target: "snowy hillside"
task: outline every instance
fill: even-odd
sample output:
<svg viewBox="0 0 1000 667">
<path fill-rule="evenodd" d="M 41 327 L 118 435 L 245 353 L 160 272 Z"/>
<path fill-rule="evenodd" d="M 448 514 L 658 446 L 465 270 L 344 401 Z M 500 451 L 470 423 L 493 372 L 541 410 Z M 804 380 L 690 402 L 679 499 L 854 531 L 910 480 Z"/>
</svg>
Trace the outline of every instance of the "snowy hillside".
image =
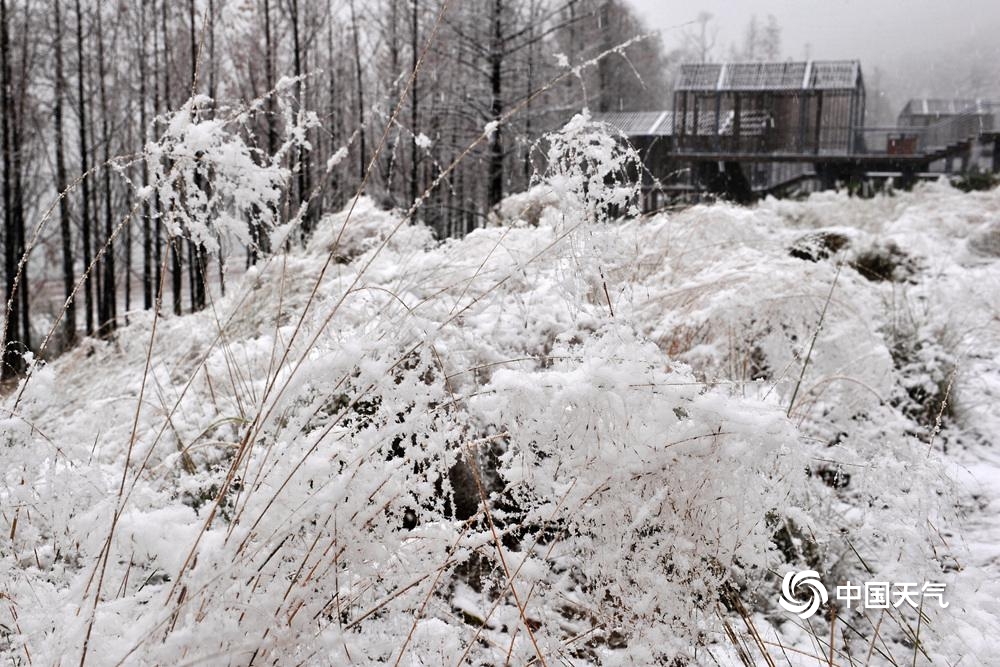
<svg viewBox="0 0 1000 667">
<path fill-rule="evenodd" d="M 594 222 L 556 179 L 505 202 L 498 224 L 445 243 L 363 198 L 353 211 L 322 217 L 307 248 L 269 257 L 202 312 L 180 317 L 139 312 L 112 342 L 91 340 L 31 374 L 0 406 L 0 654 L 5 664 L 76 664 L 84 651 L 92 664 L 707 665 L 993 664 L 1000 647 L 1000 454 L 1000 190 L 965 195 L 942 183 L 864 201 L 826 192 L 802 202 L 769 200 L 749 209 L 720 204 L 625 221 Z M 861 612 L 841 605 L 804 620 L 778 606 L 783 575 L 815 569 L 830 590 L 849 581 L 942 582 L 945 602 Z"/>
</svg>

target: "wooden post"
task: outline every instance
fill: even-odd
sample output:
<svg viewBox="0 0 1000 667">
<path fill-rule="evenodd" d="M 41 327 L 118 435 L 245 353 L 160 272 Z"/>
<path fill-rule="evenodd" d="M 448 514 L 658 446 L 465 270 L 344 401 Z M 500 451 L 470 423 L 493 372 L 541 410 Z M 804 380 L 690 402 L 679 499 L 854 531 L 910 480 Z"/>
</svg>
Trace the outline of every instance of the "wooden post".
<svg viewBox="0 0 1000 667">
<path fill-rule="evenodd" d="M 671 119 L 673 136 L 676 138 L 679 134 L 682 126 L 678 124 L 678 94 L 676 90 L 672 96 L 672 114 Z"/>
<path fill-rule="evenodd" d="M 834 167 L 829 163 L 816 163 L 815 168 L 816 174 L 819 181 L 821 190 L 831 190 L 835 188 L 837 179 Z"/>
<path fill-rule="evenodd" d="M 714 126 L 713 147 L 717 152 L 720 148 L 721 143 L 720 130 L 721 103 L 722 93 L 716 91 L 715 96 L 715 119 Z"/>
<path fill-rule="evenodd" d="M 820 150 L 822 129 L 823 111 L 823 92 L 818 90 L 817 97 L 816 124 L 814 137 L 815 143 L 814 149 L 816 154 L 819 154 Z"/>
<path fill-rule="evenodd" d="M 694 139 L 696 150 L 700 151 L 703 150 L 701 143 L 700 133 L 699 110 L 700 105 L 698 95 L 694 94 L 693 98 L 692 121 L 692 133 L 696 139 Z"/>
<path fill-rule="evenodd" d="M 806 152 L 806 133 L 808 121 L 808 103 L 811 97 L 808 93 L 804 92 L 795 97 L 798 103 L 799 125 L 797 152 L 802 153 Z"/>
<path fill-rule="evenodd" d="M 849 99 L 848 124 L 847 149 L 848 154 L 855 154 L 855 125 L 857 98 L 856 91 L 852 91 Z"/>
<path fill-rule="evenodd" d="M 687 132 L 687 109 L 688 105 L 687 102 L 688 93 L 684 92 L 682 95 L 681 122 L 680 136 L 683 140 Z"/>
<path fill-rule="evenodd" d="M 863 85 L 860 85 L 858 92 L 858 103 L 854 123 L 855 149 L 859 151 L 868 152 L 863 133 L 861 131 L 865 124 L 865 117 L 866 95 Z"/>
<path fill-rule="evenodd" d="M 742 130 L 741 125 L 742 105 L 740 96 L 738 93 L 734 93 L 734 104 L 733 135 L 733 149 L 737 154 L 740 150 L 741 144 L 741 134 Z"/>
</svg>

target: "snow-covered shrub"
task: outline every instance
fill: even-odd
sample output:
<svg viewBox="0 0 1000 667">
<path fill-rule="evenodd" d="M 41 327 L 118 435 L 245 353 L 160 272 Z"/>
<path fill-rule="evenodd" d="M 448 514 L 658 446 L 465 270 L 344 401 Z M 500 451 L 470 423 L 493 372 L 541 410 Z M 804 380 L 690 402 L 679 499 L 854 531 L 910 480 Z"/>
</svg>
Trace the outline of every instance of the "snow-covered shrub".
<svg viewBox="0 0 1000 667">
<path fill-rule="evenodd" d="M 557 361 L 542 371 L 499 370 L 472 404 L 473 412 L 504 430 L 508 442 L 500 471 L 522 516 L 521 554 L 508 556 L 526 567 L 521 586 L 556 592 L 562 603 L 541 599 L 533 611 L 546 647 L 558 644 L 553 629 L 563 624 L 584 632 L 586 624 L 572 622 L 573 615 L 599 614 L 603 642 L 593 650 L 604 660 L 615 654 L 606 644 L 617 633 L 630 659 L 647 664 L 685 653 L 686 648 L 704 642 L 727 584 L 757 587 L 780 562 L 772 544 L 772 533 L 765 516 L 783 511 L 802 483 L 800 452 L 787 446 L 796 439 L 780 410 L 763 410 L 714 391 L 704 392 L 685 367 L 671 364 L 655 346 L 638 338 L 625 327 L 608 327 L 580 345 L 558 345 L 552 352 Z"/>
<path fill-rule="evenodd" d="M 836 194 L 757 207 L 703 206 L 650 219 L 610 220 L 609 208 L 629 205 L 631 195 L 613 179 L 624 163 L 579 121 L 552 142 L 550 192 L 536 226 L 491 227 L 436 245 L 425 230 L 362 199 L 353 211 L 324 218 L 310 246 L 257 265 L 209 311 L 158 321 L 136 315 L 114 343 L 92 342 L 33 374 L 18 405 L 5 398 L 0 411 L 0 519 L 0 654 L 18 664 L 51 664 L 87 653 L 89 664 L 526 664 L 540 656 L 549 664 L 735 664 L 757 628 L 761 651 L 827 663 L 829 626 L 821 616 L 804 626 L 776 606 L 781 573 L 809 566 L 830 586 L 861 579 L 947 581 L 951 607 L 923 610 L 919 648 L 939 663 L 995 654 L 998 605 L 991 549 L 963 548 L 948 460 L 915 435 L 915 420 L 894 400 L 935 361 L 918 355 L 922 369 L 897 364 L 893 354 L 894 290 L 906 289 L 928 307 L 916 341 L 938 340 L 942 351 L 972 367 L 956 377 L 962 414 L 944 424 L 961 441 L 965 419 L 975 421 L 983 439 L 995 439 L 1000 422 L 989 388 L 999 386 L 992 319 L 998 309 L 995 260 L 970 251 L 968 237 L 999 208 L 995 192 L 964 195 L 939 185 L 864 203 Z M 855 662 L 875 644 L 871 664 L 913 663 L 916 614 L 864 617 L 841 607 L 835 626 L 836 664 Z M 920 262 L 910 283 L 871 282 L 831 256 L 812 263 L 788 255 L 805 233 L 846 236 L 854 249 L 891 241 Z M 182 192 L 224 172 L 202 169 L 188 149 L 193 120 L 179 123 L 175 180 L 164 171 L 175 206 L 187 205 Z M 217 234 L 206 211 L 228 206 L 219 182 L 189 214 Z M 245 154 L 216 127 L 205 150 Z M 988 539 L 992 526 L 972 527 L 975 539 Z"/>
<path fill-rule="evenodd" d="M 589 113 L 584 112 L 575 116 L 561 129 L 546 136 L 535 148 L 544 152 L 544 169 L 538 178 L 548 185 L 562 206 L 564 214 L 574 223 L 581 220 L 594 221 L 638 213 L 637 202 L 640 187 L 636 175 L 641 173 L 642 163 L 638 155 L 623 136 L 609 133 L 606 126 L 592 122 Z"/>
<path fill-rule="evenodd" d="M 155 197 L 169 235 L 186 237 L 214 252 L 224 243 L 239 247 L 269 245 L 262 241 L 263 235 L 278 229 L 284 190 L 292 171 L 285 165 L 288 156 L 305 141 L 305 130 L 318 122 L 314 114 L 299 113 L 295 118 L 288 112 L 284 94 L 291 84 L 284 80 L 272 94 L 279 100 L 287 115 L 284 142 L 273 156 L 246 143 L 243 131 L 252 109 L 232 109 L 216 105 L 215 101 L 204 95 L 195 96 L 165 118 L 165 128 L 157 139 L 148 143 L 144 155 L 150 174 L 150 185 L 139 192 L 144 198 Z"/>
<path fill-rule="evenodd" d="M 429 228 L 419 225 L 403 225 L 403 212 L 395 210 L 382 210 L 371 197 L 361 196 L 353 207 L 340 212 L 326 215 L 319 220 L 308 244 L 310 251 L 326 254 L 332 253 L 335 260 L 342 263 L 350 261 L 385 242 L 399 248 L 427 248 L 433 241 Z"/>
<path fill-rule="evenodd" d="M 595 222 L 638 213 L 637 205 L 641 191 L 636 177 L 643 172 L 642 160 L 623 134 L 603 124 L 591 121 L 590 112 L 584 111 L 574 117 L 560 129 L 547 135 L 532 146 L 533 159 L 537 169 L 530 188 L 524 192 L 511 194 L 498 204 L 490 216 L 490 224 L 527 225 L 551 224 L 564 228 L 584 222 Z"/>
<path fill-rule="evenodd" d="M 947 340 L 948 334 L 926 323 L 922 324 L 901 317 L 889 332 L 894 363 L 900 376 L 901 391 L 894 399 L 906 415 L 919 426 L 918 435 L 929 439 L 940 427 L 941 420 L 953 417 L 955 413 L 955 397 L 952 392 L 958 365 L 953 342 Z"/>
<path fill-rule="evenodd" d="M 986 171 L 980 170 L 978 166 L 973 166 L 973 168 L 956 181 L 954 185 L 957 189 L 967 192 L 989 190 L 997 187 L 1000 183 L 1000 179 L 994 174 Z"/>
<path fill-rule="evenodd" d="M 898 282 L 904 282 L 911 279 L 917 270 L 917 261 L 903 250 L 895 242 L 889 241 L 854 250 L 849 260 L 850 266 L 866 279 L 875 282 L 885 281 Z"/>
<path fill-rule="evenodd" d="M 832 231 L 808 234 L 796 240 L 789 249 L 789 254 L 793 257 L 808 261 L 818 261 L 827 259 L 836 254 L 849 245 L 849 238 L 844 234 Z"/>
<path fill-rule="evenodd" d="M 971 249 L 980 254 L 989 257 L 1000 257 L 1000 221 L 995 221 L 969 237 L 969 245 Z"/>
<path fill-rule="evenodd" d="M 548 183 L 541 183 L 532 186 L 524 192 L 510 195 L 503 199 L 490 214 L 489 219 L 490 224 L 499 225 L 522 226 L 526 225 L 536 227 L 541 223 L 544 215 L 551 210 L 559 210 L 560 198 L 554 189 Z"/>
</svg>

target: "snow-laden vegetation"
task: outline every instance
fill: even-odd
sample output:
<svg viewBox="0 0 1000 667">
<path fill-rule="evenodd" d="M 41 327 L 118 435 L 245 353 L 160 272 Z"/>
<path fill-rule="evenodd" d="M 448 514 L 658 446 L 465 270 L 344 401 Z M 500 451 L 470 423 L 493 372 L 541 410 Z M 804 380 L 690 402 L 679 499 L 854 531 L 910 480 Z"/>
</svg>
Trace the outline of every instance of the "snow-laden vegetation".
<svg viewBox="0 0 1000 667">
<path fill-rule="evenodd" d="M 636 664 L 989 664 L 1000 646 L 996 553 L 1000 536 L 985 518 L 1000 500 L 987 447 L 1000 437 L 998 190 L 965 195 L 942 183 L 865 201 L 830 192 L 801 202 L 768 200 L 751 209 L 715 204 L 647 217 L 610 218 L 627 209 L 629 190 L 613 183 L 629 160 L 579 119 L 551 142 L 547 171 L 532 190 L 499 206 L 495 225 L 446 242 L 368 199 L 321 219 L 308 245 L 272 254 L 201 312 L 181 317 L 138 312 L 113 341 L 88 340 L 50 365 L 37 364 L 0 408 L 3 475 L 0 484 L 0 655 L 11 664 L 147 664 Z M 867 580 L 946 582 L 948 606 L 825 613 L 804 621 L 777 606 L 781 576 L 797 569 L 816 569 L 830 586 Z M 252 210 L 242 193 L 207 186 L 207 192 Z M 184 127 L 170 136 L 201 136 Z"/>
</svg>

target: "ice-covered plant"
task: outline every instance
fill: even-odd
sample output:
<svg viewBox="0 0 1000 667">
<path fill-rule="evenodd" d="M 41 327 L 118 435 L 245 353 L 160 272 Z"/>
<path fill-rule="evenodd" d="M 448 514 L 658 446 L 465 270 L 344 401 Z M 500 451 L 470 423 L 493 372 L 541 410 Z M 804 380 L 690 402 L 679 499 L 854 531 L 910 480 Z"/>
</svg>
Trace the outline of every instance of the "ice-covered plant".
<svg viewBox="0 0 1000 667">
<path fill-rule="evenodd" d="M 544 169 L 535 177 L 551 187 L 567 215 L 593 221 L 638 213 L 638 199 L 641 189 L 637 177 L 642 171 L 642 162 L 637 152 L 619 132 L 611 131 L 608 126 L 592 121 L 587 110 L 575 116 L 562 128 L 546 136 L 535 148 L 544 154 Z"/>
<path fill-rule="evenodd" d="M 219 107 L 209 96 L 195 95 L 165 119 L 165 129 L 157 139 L 147 144 L 144 157 L 149 168 L 150 185 L 140 191 L 144 197 L 156 199 L 167 232 L 173 236 L 184 236 L 214 252 L 227 240 L 243 246 L 262 245 L 260 235 L 277 228 L 282 221 L 282 207 L 286 184 L 292 172 L 287 165 L 290 157 L 294 158 L 300 145 L 308 146 L 304 132 L 318 122 L 314 113 L 293 114 L 284 102 L 282 92 L 290 86 L 284 80 L 272 94 L 277 97 L 285 111 L 285 139 L 273 155 L 246 142 L 243 130 L 253 110 Z"/>
<path fill-rule="evenodd" d="M 580 345 L 560 345 L 553 353 L 559 360 L 546 370 L 497 372 L 484 396 L 473 399 L 472 410 L 484 419 L 502 425 L 510 440 L 500 471 L 524 516 L 521 555 L 526 563 L 521 587 L 540 589 L 533 611 L 555 644 L 554 627 L 575 622 L 564 617 L 589 610 L 600 618 L 598 655 L 607 658 L 612 635 L 630 647 L 623 653 L 641 664 L 654 664 L 703 641 L 726 587 L 759 583 L 780 561 L 772 544 L 772 531 L 764 517 L 788 506 L 802 480 L 801 454 L 783 444 L 796 439 L 780 410 L 761 410 L 724 395 L 723 391 L 704 391 L 684 366 L 670 367 L 654 344 L 640 339 L 625 326 L 611 326 Z"/>
<path fill-rule="evenodd" d="M 860 656 L 880 629 L 848 615 L 837 618 L 837 651 L 796 633 L 776 608 L 776 572 L 808 564 L 832 584 L 861 576 L 937 579 L 950 556 L 936 541 L 952 527 L 937 458 L 903 431 L 910 420 L 889 400 L 898 370 L 882 335 L 883 309 L 875 291 L 892 288 L 832 265 L 789 257 L 788 245 L 802 235 L 763 212 L 718 205 L 628 222 L 611 218 L 634 207 L 636 187 L 620 180 L 633 167 L 634 152 L 580 116 L 550 138 L 536 188 L 549 188 L 537 226 L 490 227 L 442 244 L 367 200 L 325 221 L 306 252 L 294 248 L 217 302 L 218 309 L 152 324 L 137 318 L 116 345 L 95 345 L 36 374 L 21 402 L 0 414 L 2 536 L 0 540 L 0 657 L 45 665 L 69 656 L 80 662 L 294 664 L 702 664 L 722 656 L 740 611 L 761 654 Z M 241 138 L 243 112 L 226 113 L 199 97 L 183 108 L 149 150 L 155 196 L 171 230 L 210 247 L 227 236 L 251 241 L 250 224 L 276 225 L 289 173 L 285 165 L 309 120 L 285 107 L 286 142 L 277 155 L 263 155 Z M 955 623 L 933 610 L 882 624 L 879 653 L 913 658 L 899 620 L 918 626 L 921 648 L 945 647 Z M 984 594 L 963 591 L 948 614 Z M 740 354 L 751 357 L 743 375 L 727 362 Z"/>
</svg>

